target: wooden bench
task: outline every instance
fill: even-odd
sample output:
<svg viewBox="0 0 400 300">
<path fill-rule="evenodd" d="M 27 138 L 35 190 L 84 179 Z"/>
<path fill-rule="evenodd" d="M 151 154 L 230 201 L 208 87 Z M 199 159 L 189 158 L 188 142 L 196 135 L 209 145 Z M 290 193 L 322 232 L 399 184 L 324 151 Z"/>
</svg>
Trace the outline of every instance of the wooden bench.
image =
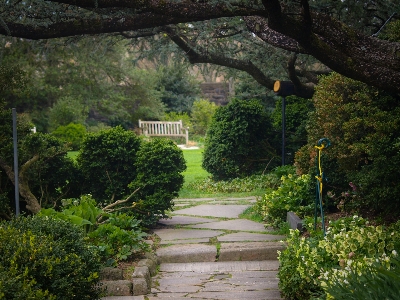
<svg viewBox="0 0 400 300">
<path fill-rule="evenodd" d="M 189 141 L 188 128 L 183 127 L 182 120 L 176 121 L 143 121 L 139 120 L 139 128 L 141 128 L 142 132 L 145 136 L 157 136 L 162 137 L 166 136 L 173 137 L 186 137 L 186 146 Z"/>
</svg>

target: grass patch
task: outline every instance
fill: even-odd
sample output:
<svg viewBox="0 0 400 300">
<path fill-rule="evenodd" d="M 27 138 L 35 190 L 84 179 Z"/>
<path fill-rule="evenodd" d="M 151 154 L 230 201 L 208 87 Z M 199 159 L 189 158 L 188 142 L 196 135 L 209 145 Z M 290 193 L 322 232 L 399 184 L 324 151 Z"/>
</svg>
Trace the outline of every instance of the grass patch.
<svg viewBox="0 0 400 300">
<path fill-rule="evenodd" d="M 186 161 L 187 168 L 185 172 L 183 174 L 185 178 L 185 185 L 195 182 L 195 181 L 204 179 L 212 175 L 210 174 L 202 168 L 202 149 L 193 149 L 191 150 L 183 150 L 183 154 Z"/>
<path fill-rule="evenodd" d="M 254 206 L 251 206 L 246 209 L 239 215 L 239 218 L 244 219 L 246 219 L 261 223 L 264 223 L 263 217 L 260 213 L 255 210 Z"/>
</svg>

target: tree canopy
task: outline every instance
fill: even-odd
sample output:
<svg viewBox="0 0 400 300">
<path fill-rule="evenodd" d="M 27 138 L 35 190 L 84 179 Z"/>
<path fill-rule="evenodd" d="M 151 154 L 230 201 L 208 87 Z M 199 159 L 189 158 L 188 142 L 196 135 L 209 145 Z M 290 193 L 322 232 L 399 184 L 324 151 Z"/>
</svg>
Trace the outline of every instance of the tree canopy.
<svg viewBox="0 0 400 300">
<path fill-rule="evenodd" d="M 386 22 L 396 18 L 395 13 L 400 11 L 400 4 L 393 0 L 365 1 L 302 0 L 298 1 L 284 0 L 231 0 L 227 1 L 213 0 L 151 0 L 136 1 L 120 0 L 91 0 L 25 1 L 9 0 L 4 2 L 0 8 L 0 34 L 30 39 L 48 39 L 69 36 L 100 34 L 115 34 L 127 37 L 144 37 L 162 33 L 167 36 L 182 49 L 192 63 L 213 63 L 247 72 L 258 82 L 271 90 L 276 79 L 262 68 L 262 62 L 272 57 L 274 53 L 271 47 L 276 47 L 298 55 L 303 54 L 311 56 L 330 69 L 349 77 L 369 84 L 396 94 L 400 93 L 400 43 L 379 38 Z M 296 63 L 296 56 L 289 56 L 287 52 L 287 77 L 296 85 L 296 95 L 310 97 L 313 93 L 313 84 L 319 69 L 308 70 L 301 68 L 301 61 Z M 224 50 L 230 47 L 229 52 L 221 51 L 223 45 Z M 203 31 L 204 26 L 209 26 L 208 31 Z M 206 43 L 216 43 L 220 48 Z"/>
</svg>

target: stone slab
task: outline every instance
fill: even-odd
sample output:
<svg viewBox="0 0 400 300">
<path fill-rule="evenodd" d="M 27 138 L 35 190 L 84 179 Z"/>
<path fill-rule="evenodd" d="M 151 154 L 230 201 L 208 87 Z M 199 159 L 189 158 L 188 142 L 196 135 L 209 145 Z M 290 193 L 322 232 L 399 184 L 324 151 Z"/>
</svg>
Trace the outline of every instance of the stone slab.
<svg viewBox="0 0 400 300">
<path fill-rule="evenodd" d="M 206 216 L 222 218 L 237 218 L 244 210 L 251 205 L 221 205 L 217 204 L 215 205 L 200 205 L 193 207 L 188 208 L 175 211 L 174 215 L 185 215 L 202 216 Z"/>
<path fill-rule="evenodd" d="M 156 252 L 160 262 L 163 263 L 179 263 L 202 262 L 210 262 L 215 261 L 217 252 L 216 247 L 212 245 L 196 244 L 186 244 L 182 245 L 174 245 L 167 247 L 163 248 L 159 248 Z"/>
<path fill-rule="evenodd" d="M 222 243 L 218 260 L 221 261 L 246 261 L 269 260 L 276 260 L 278 255 L 276 251 L 282 251 L 284 248 L 284 244 L 277 242 L 249 242 L 247 243 Z"/>
<path fill-rule="evenodd" d="M 161 240 L 159 244 L 165 246 L 163 245 L 168 245 L 187 244 L 203 244 L 211 242 L 209 238 L 202 238 L 200 239 L 192 239 L 174 240 Z"/>
<path fill-rule="evenodd" d="M 276 272 L 279 266 L 279 261 L 275 260 L 266 260 L 262 261 L 229 261 L 207 262 L 179 263 L 162 263 L 160 266 L 160 272 L 166 272 L 176 274 L 181 274 L 178 276 L 195 276 L 193 274 L 217 274 L 223 272 L 231 272 L 254 271 L 267 271 Z"/>
<path fill-rule="evenodd" d="M 190 240 L 197 239 L 202 239 L 206 238 L 207 239 L 218 236 L 224 233 L 223 231 L 210 230 L 184 229 L 180 228 L 178 229 L 155 229 L 153 232 L 159 236 L 163 244 L 173 243 L 175 241 L 186 241 L 190 243 Z"/>
<path fill-rule="evenodd" d="M 223 242 L 239 242 L 250 241 L 254 242 L 261 241 L 279 241 L 287 238 L 285 236 L 277 235 L 265 234 L 261 234 L 245 232 L 238 232 L 236 233 L 229 234 L 222 236 L 218 236 L 218 241 Z"/>
<path fill-rule="evenodd" d="M 164 225 L 172 226 L 177 225 L 185 225 L 194 224 L 207 223 L 216 221 L 215 219 L 205 218 L 194 217 L 186 216 L 180 216 L 176 215 L 169 219 L 162 219 L 157 222 Z"/>
<path fill-rule="evenodd" d="M 113 281 L 102 281 L 102 288 L 106 288 L 106 294 L 110 296 L 128 296 L 132 295 L 132 282 L 131 282 L 127 280 L 115 280 Z"/>
<path fill-rule="evenodd" d="M 259 291 L 245 291 L 237 292 L 239 291 L 226 292 L 201 292 L 194 294 L 190 294 L 185 297 L 188 298 L 203 299 L 222 300 L 228 299 L 231 300 L 244 300 L 242 299 L 250 300 L 248 299 L 255 300 L 267 300 L 265 299 L 272 300 L 281 299 L 279 290 L 263 290 Z"/>
<path fill-rule="evenodd" d="M 168 299 L 168 300 L 172 299 L 177 300 L 186 300 L 189 298 L 186 298 L 187 293 L 158 293 L 154 295 L 148 295 L 146 299 L 149 300 L 163 300 Z M 202 299 L 196 298 L 196 300 L 200 300 Z"/>
<path fill-rule="evenodd" d="M 263 224 L 249 220 L 243 219 L 238 219 L 234 220 L 231 220 L 215 222 L 210 222 L 205 224 L 201 224 L 191 225 L 187 227 L 193 228 L 216 229 L 233 230 L 248 231 L 267 232 L 267 230 Z"/>
<path fill-rule="evenodd" d="M 145 296 L 143 295 L 139 295 L 141 296 L 112 296 L 100 298 L 103 300 L 145 300 Z"/>
</svg>

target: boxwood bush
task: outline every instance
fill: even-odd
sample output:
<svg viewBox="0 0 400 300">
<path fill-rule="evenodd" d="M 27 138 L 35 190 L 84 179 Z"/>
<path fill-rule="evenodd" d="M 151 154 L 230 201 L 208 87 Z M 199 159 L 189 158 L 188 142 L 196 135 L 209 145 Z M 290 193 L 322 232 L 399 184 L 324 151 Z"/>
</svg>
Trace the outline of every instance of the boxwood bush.
<svg viewBox="0 0 400 300">
<path fill-rule="evenodd" d="M 118 126 L 114 128 L 87 135 L 83 143 L 77 159 L 80 168 L 85 178 L 86 193 L 90 193 L 97 201 L 110 203 L 123 198 L 129 194 L 128 184 L 135 178 L 136 170 L 134 165 L 136 158 L 136 153 L 140 146 L 141 142 L 140 138 L 136 136 L 134 132 L 124 130 L 122 127 Z"/>
<path fill-rule="evenodd" d="M 228 105 L 217 109 L 212 119 L 206 138 L 202 166 L 206 170 L 217 180 L 226 180 L 261 173 L 265 168 L 272 157 L 276 156 L 276 152 L 270 145 L 272 138 L 272 123 L 267 113 L 262 105 L 256 100 L 248 100 L 248 101 L 233 99 Z"/>
<path fill-rule="evenodd" d="M 85 242 L 83 233 L 80 229 L 65 221 L 44 217 L 35 216 L 26 218 L 20 217 L 9 222 L 0 222 L 0 299 L 99 299 L 101 291 L 98 285 L 99 281 L 100 262 L 96 250 Z"/>
<path fill-rule="evenodd" d="M 140 188 L 137 194 L 135 194 L 136 204 L 134 207 L 134 213 L 137 218 L 141 220 L 143 225 L 151 225 L 160 219 L 166 216 L 166 211 L 172 209 L 173 205 L 173 199 L 177 197 L 178 193 L 184 182 L 184 177 L 181 173 L 186 169 L 186 165 L 182 150 L 177 147 L 171 140 L 167 139 L 155 138 L 148 142 L 144 142 L 137 153 L 137 160 L 135 165 L 137 172 L 136 178 L 129 185 L 132 190 Z"/>
</svg>

